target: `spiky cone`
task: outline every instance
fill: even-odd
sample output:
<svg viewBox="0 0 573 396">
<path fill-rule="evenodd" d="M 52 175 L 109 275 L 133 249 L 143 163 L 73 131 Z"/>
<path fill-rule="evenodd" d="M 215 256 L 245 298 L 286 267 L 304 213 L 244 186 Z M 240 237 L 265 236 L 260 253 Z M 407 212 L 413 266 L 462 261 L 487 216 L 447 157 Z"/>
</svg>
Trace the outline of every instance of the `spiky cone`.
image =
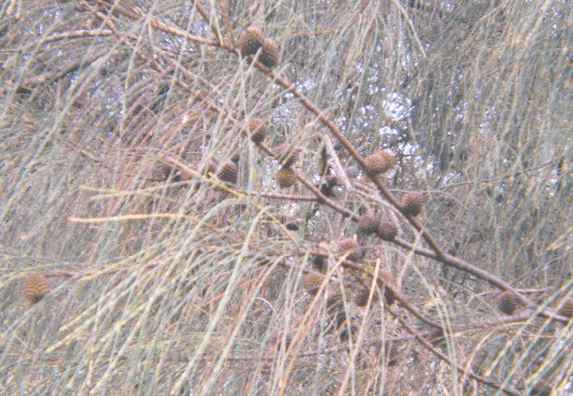
<svg viewBox="0 0 573 396">
<path fill-rule="evenodd" d="M 510 291 L 505 291 L 501 293 L 496 297 L 496 304 L 498 309 L 503 313 L 509 315 L 513 315 L 516 310 L 518 306 L 517 300 L 514 294 Z"/>
<path fill-rule="evenodd" d="M 259 61 L 268 68 L 272 68 L 280 63 L 280 51 L 279 47 L 273 40 L 269 39 L 265 39 L 263 44 L 262 51 L 259 56 Z"/>
<path fill-rule="evenodd" d="M 248 121 L 247 126 L 247 131 L 251 140 L 256 144 L 261 144 L 265 139 L 267 134 L 265 122 L 261 119 L 257 118 L 253 118 Z"/>
<path fill-rule="evenodd" d="M 292 167 L 298 160 L 303 150 L 300 147 L 292 146 L 288 143 L 283 143 L 276 147 L 274 151 L 277 153 L 279 162 L 283 167 L 288 168 Z"/>
<path fill-rule="evenodd" d="M 217 174 L 218 178 L 222 181 L 229 183 L 235 184 L 238 179 L 238 167 L 235 163 L 231 162 L 225 162 L 219 170 Z"/>
<path fill-rule="evenodd" d="M 243 57 L 255 55 L 259 49 L 263 47 L 265 41 L 264 36 L 262 32 L 258 27 L 254 26 L 249 26 L 240 36 L 238 42 L 238 47 L 240 52 Z"/>
<path fill-rule="evenodd" d="M 384 150 L 381 150 L 365 158 L 366 169 L 369 174 L 376 175 L 384 174 L 393 167 L 394 167 L 397 161 L 395 156 L 389 152 Z"/>
<path fill-rule="evenodd" d="M 24 296 L 31 304 L 35 304 L 41 300 L 49 291 L 49 284 L 46 276 L 40 273 L 32 273 L 25 279 L 23 287 L 23 292 Z"/>
<path fill-rule="evenodd" d="M 289 188 L 295 185 L 298 180 L 295 173 L 292 169 L 286 167 L 277 171 L 275 176 L 277 183 L 280 188 Z"/>
<path fill-rule="evenodd" d="M 312 296 L 316 296 L 321 286 L 325 279 L 323 275 L 312 273 L 306 273 L 303 277 L 303 284 L 305 291 Z"/>
<path fill-rule="evenodd" d="M 383 240 L 387 241 L 391 241 L 395 240 L 396 237 L 398 232 L 397 228 L 393 223 L 389 222 L 382 222 L 378 227 L 376 231 L 377 235 Z"/>
<path fill-rule="evenodd" d="M 364 250 L 358 243 L 356 239 L 352 238 L 343 239 L 338 241 L 336 245 L 336 253 L 343 255 L 347 255 L 347 259 L 351 261 L 358 261 L 362 259 L 365 254 Z"/>
<path fill-rule="evenodd" d="M 379 219 L 372 213 L 368 212 L 362 215 L 361 215 L 358 221 L 358 228 L 359 232 L 366 235 L 370 235 L 376 233 L 380 225 Z"/>
<path fill-rule="evenodd" d="M 557 312 L 561 315 L 568 318 L 573 318 L 573 299 L 571 298 L 570 298 L 563 302 L 563 303 Z"/>
<path fill-rule="evenodd" d="M 401 205 L 401 211 L 405 214 L 411 216 L 416 216 L 420 214 L 422 210 L 423 205 L 425 201 L 425 197 L 424 193 L 418 192 L 411 192 L 406 194 L 402 197 L 400 205 Z"/>
<path fill-rule="evenodd" d="M 379 276 L 377 283 L 378 287 L 384 290 L 384 297 L 387 304 L 391 305 L 395 302 L 396 298 L 394 292 L 389 287 L 396 288 L 396 283 L 394 277 L 391 272 L 385 271 L 380 271 Z"/>
</svg>

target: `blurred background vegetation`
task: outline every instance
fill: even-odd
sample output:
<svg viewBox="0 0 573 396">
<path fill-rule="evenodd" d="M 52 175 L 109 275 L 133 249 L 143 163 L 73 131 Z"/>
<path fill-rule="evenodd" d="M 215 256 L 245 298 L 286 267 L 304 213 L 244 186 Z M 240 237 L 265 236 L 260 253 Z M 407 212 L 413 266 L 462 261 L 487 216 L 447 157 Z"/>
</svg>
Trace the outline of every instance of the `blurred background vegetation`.
<svg viewBox="0 0 573 396">
<path fill-rule="evenodd" d="M 565 317 L 571 314 L 573 247 L 573 49 L 572 6 L 567 0 L 360 0 L 185 1 L 117 0 L 5 0 L 0 8 L 0 393 L 8 395 L 328 395 L 423 395 L 566 394 L 571 391 L 573 332 Z M 257 26 L 264 39 L 277 44 L 281 57 L 271 70 L 238 54 L 239 38 L 249 26 Z M 383 149 L 395 157 L 395 167 L 377 179 L 386 189 L 381 190 L 357 160 Z M 371 216 L 397 228 L 398 238 L 391 242 L 365 233 L 356 220 Z M 414 219 L 403 214 L 395 201 L 412 191 L 425 193 L 424 211 Z M 529 301 L 511 300 L 509 311 L 500 301 L 500 280 Z M 265 143 L 255 144 L 249 138 L 253 118 L 264 122 Z M 456 260 L 489 274 L 490 280 L 455 266 Z M 361 254 L 341 248 L 340 240 L 355 241 Z M 286 167 L 289 148 L 299 160 Z"/>
</svg>

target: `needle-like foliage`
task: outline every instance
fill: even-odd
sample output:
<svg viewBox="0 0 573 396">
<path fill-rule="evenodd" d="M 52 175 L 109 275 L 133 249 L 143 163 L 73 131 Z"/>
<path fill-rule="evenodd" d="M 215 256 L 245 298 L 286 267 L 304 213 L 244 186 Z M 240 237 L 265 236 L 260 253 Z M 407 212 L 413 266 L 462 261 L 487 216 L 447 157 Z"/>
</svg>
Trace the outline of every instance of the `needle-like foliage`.
<svg viewBox="0 0 573 396">
<path fill-rule="evenodd" d="M 573 245 L 572 9 L 566 0 L 521 1 L 287 0 L 268 1 L 94 0 L 5 0 L 0 9 L 0 395 L 418 395 L 567 394 L 573 371 L 571 318 Z"/>
</svg>

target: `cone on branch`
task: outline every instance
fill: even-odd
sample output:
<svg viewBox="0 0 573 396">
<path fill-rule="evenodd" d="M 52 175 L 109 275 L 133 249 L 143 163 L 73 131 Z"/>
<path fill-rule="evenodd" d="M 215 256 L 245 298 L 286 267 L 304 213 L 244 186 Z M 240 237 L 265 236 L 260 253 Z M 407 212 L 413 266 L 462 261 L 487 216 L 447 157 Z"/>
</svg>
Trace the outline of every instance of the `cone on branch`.
<svg viewBox="0 0 573 396">
<path fill-rule="evenodd" d="M 358 228 L 359 232 L 365 235 L 370 235 L 376 233 L 380 226 L 380 222 L 374 213 L 370 212 L 366 212 L 359 217 L 358 224 Z"/>
<path fill-rule="evenodd" d="M 509 315 L 513 315 L 518 307 L 518 303 L 517 299 L 514 294 L 510 291 L 505 291 L 497 295 L 496 300 L 496 304 L 498 309 L 503 313 Z"/>
<path fill-rule="evenodd" d="M 364 257 L 365 253 L 363 248 L 359 246 L 358 241 L 354 238 L 343 239 L 338 241 L 336 245 L 336 253 L 343 255 L 347 255 L 347 259 L 351 261 L 359 261 Z"/>
<path fill-rule="evenodd" d="M 396 165 L 397 161 L 396 157 L 391 153 L 385 150 L 381 150 L 365 158 L 366 170 L 369 174 L 376 175 L 384 174 L 389 170 Z"/>
<path fill-rule="evenodd" d="M 262 31 L 258 27 L 254 26 L 249 26 L 240 36 L 238 42 L 238 47 L 241 54 L 244 57 L 255 55 L 260 48 L 262 48 L 265 40 Z"/>
<path fill-rule="evenodd" d="M 383 240 L 387 241 L 391 241 L 395 240 L 396 237 L 398 232 L 397 228 L 393 223 L 389 222 L 382 222 L 378 227 L 376 231 L 377 235 Z"/>
<path fill-rule="evenodd" d="M 267 67 L 272 68 L 280 63 L 280 49 L 277 43 L 270 39 L 264 37 L 264 35 L 260 28 L 253 26 L 249 26 L 240 36 L 238 42 L 238 48 L 241 56 L 246 57 L 255 56 L 259 51 L 259 56 L 258 61 Z"/>
<path fill-rule="evenodd" d="M 422 210 L 424 204 L 426 200 L 425 194 L 420 192 L 409 192 L 404 195 L 401 200 L 400 205 L 401 211 L 405 214 L 409 216 L 416 216 L 420 214 Z"/>
<path fill-rule="evenodd" d="M 295 185 L 298 180 L 294 171 L 288 167 L 284 167 L 276 172 L 275 178 L 277 183 L 280 188 L 289 188 Z"/>
<path fill-rule="evenodd" d="M 385 271 L 381 271 L 379 275 L 379 279 L 377 281 L 377 286 L 384 292 L 384 296 L 386 304 L 392 305 L 396 299 L 394 294 L 387 285 L 394 288 L 396 284 L 393 276 L 391 272 Z M 370 293 L 370 290 L 364 288 L 359 291 L 355 297 L 355 302 L 358 306 L 363 307 L 367 305 Z M 379 298 L 378 290 L 375 290 L 373 296 L 373 300 Z"/>
<path fill-rule="evenodd" d="M 253 118 L 248 121 L 247 126 L 247 131 L 250 138 L 255 144 L 261 144 L 265 139 L 267 134 L 266 123 L 261 119 L 257 118 Z"/>
<path fill-rule="evenodd" d="M 237 183 L 238 177 L 238 166 L 230 161 L 223 164 L 223 166 L 219 170 L 217 174 L 218 178 L 222 181 L 233 184 Z"/>
<path fill-rule="evenodd" d="M 24 280 L 23 291 L 24 296 L 31 304 L 35 304 L 41 300 L 49 291 L 49 285 L 48 280 L 44 274 L 38 273 L 32 273 Z"/>
<path fill-rule="evenodd" d="M 263 45 L 262 50 L 259 56 L 258 60 L 264 65 L 269 68 L 272 68 L 280 63 L 280 51 L 279 47 L 273 40 L 269 39 L 265 39 Z"/>
</svg>

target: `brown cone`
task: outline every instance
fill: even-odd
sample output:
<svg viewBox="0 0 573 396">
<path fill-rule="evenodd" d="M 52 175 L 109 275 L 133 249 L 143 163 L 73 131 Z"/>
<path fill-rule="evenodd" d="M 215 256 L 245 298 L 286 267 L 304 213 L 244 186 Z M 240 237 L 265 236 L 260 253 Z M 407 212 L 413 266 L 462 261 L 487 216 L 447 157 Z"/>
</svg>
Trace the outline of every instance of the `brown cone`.
<svg viewBox="0 0 573 396">
<path fill-rule="evenodd" d="M 242 56 L 246 56 L 255 55 L 260 48 L 262 48 L 265 40 L 262 31 L 258 28 L 254 26 L 250 26 L 241 34 L 238 41 L 238 45 L 240 52 Z"/>
<path fill-rule="evenodd" d="M 259 144 L 264 141 L 267 134 L 265 123 L 262 119 L 257 118 L 253 118 L 248 121 L 247 128 L 249 135 L 251 139 L 255 144 Z"/>
<path fill-rule="evenodd" d="M 217 175 L 219 179 L 225 182 L 234 184 L 237 182 L 238 176 L 238 169 L 237 165 L 232 162 L 226 162 L 220 169 Z"/>
<path fill-rule="evenodd" d="M 275 176 L 277 183 L 280 188 L 289 188 L 295 185 L 298 180 L 295 173 L 292 169 L 288 168 L 283 168 L 278 170 Z"/>
<path fill-rule="evenodd" d="M 363 250 L 355 239 L 351 238 L 340 240 L 337 243 L 337 247 L 336 252 L 339 254 L 347 255 L 347 259 L 351 261 L 358 261 L 363 258 L 364 254 Z"/>
<path fill-rule="evenodd" d="M 392 241 L 396 238 L 398 230 L 394 224 L 390 222 L 384 222 L 378 227 L 377 231 L 377 235 L 382 239 L 386 241 Z"/>
<path fill-rule="evenodd" d="M 32 304 L 39 302 L 49 291 L 49 286 L 47 278 L 43 274 L 39 273 L 32 273 L 25 279 L 23 287 L 23 293 L 26 299 Z"/>
<path fill-rule="evenodd" d="M 366 169 L 370 174 L 377 175 L 385 173 L 389 170 L 395 165 L 397 161 L 395 156 L 389 152 L 381 150 L 365 158 Z"/>
<path fill-rule="evenodd" d="M 404 214 L 411 216 L 416 216 L 420 214 L 425 200 L 425 195 L 420 192 L 411 192 L 406 194 L 402 197 L 401 204 L 401 209 Z"/>
<path fill-rule="evenodd" d="M 380 225 L 378 218 L 372 213 L 366 213 L 359 217 L 358 224 L 358 228 L 360 232 L 366 235 L 370 235 L 371 234 L 376 233 Z"/>
<path fill-rule="evenodd" d="M 263 45 L 263 49 L 260 55 L 258 60 L 264 65 L 269 68 L 272 68 L 280 63 L 280 50 L 277 44 L 273 40 L 265 39 Z"/>
<path fill-rule="evenodd" d="M 514 295 L 511 291 L 504 291 L 497 296 L 496 299 L 497 308 L 503 313 L 509 315 L 513 314 L 517 308 L 517 301 Z"/>
</svg>

